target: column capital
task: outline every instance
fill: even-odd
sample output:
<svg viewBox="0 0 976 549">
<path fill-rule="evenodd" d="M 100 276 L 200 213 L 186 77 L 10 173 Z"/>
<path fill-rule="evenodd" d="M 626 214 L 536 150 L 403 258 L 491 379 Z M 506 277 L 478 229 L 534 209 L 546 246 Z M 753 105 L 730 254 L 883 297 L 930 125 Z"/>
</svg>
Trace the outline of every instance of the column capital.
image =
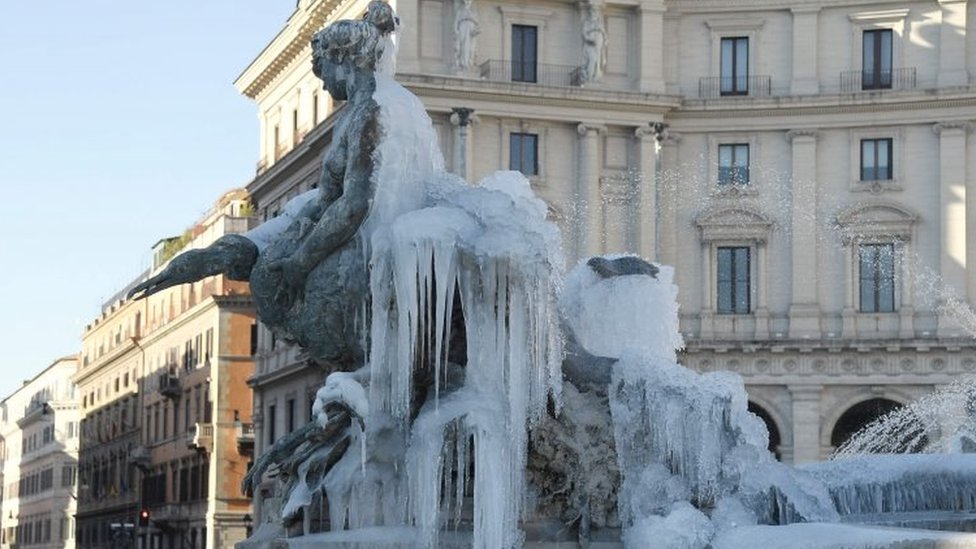
<svg viewBox="0 0 976 549">
<path fill-rule="evenodd" d="M 819 131 L 814 129 L 793 129 L 786 132 L 785 136 L 788 141 L 793 142 L 798 139 L 809 139 L 816 140 L 819 135 Z"/>
<path fill-rule="evenodd" d="M 932 128 L 935 134 L 940 135 L 945 131 L 950 131 L 959 130 L 965 134 L 973 128 L 973 121 L 960 120 L 962 121 L 944 121 L 935 123 Z"/>
<path fill-rule="evenodd" d="M 454 126 L 458 126 L 465 127 L 472 123 L 479 122 L 478 117 L 474 113 L 474 109 L 463 107 L 454 107 L 450 116 L 450 123 Z"/>
<path fill-rule="evenodd" d="M 656 137 L 657 133 L 654 129 L 649 123 L 644 125 L 638 126 L 634 129 L 634 137 L 639 140 L 643 140 L 649 137 Z"/>
<path fill-rule="evenodd" d="M 595 132 L 599 134 L 604 134 L 607 132 L 607 128 L 605 125 L 581 122 L 576 126 L 577 133 L 581 136 L 587 136 L 591 132 Z"/>
</svg>

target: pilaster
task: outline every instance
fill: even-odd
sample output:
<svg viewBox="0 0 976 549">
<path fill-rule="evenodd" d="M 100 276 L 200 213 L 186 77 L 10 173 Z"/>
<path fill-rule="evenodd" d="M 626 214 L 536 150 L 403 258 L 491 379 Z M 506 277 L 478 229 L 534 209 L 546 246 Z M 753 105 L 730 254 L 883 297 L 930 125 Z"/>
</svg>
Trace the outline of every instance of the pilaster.
<svg viewBox="0 0 976 549">
<path fill-rule="evenodd" d="M 421 26 L 419 19 L 419 0 L 390 0 L 390 4 L 396 13 L 400 21 L 400 27 L 396 34 L 397 46 L 397 72 L 412 73 L 419 72 L 419 50 L 420 44 L 418 30 Z"/>
<path fill-rule="evenodd" d="M 970 291 L 972 283 L 966 281 L 967 253 L 967 227 L 966 148 L 967 134 L 972 124 L 964 121 L 939 122 L 932 127 L 939 136 L 940 146 L 939 162 L 940 226 L 941 260 L 940 273 L 946 292 L 960 296 Z M 938 331 L 940 337 L 959 335 L 957 325 L 940 316 Z"/>
<path fill-rule="evenodd" d="M 641 92 L 650 93 L 663 93 L 665 89 L 664 66 L 663 52 L 665 51 L 664 44 L 664 17 L 665 9 L 663 0 L 641 0 L 638 8 L 640 29 L 639 38 L 639 88 Z"/>
<path fill-rule="evenodd" d="M 938 87 L 968 85 L 968 80 L 966 52 L 967 0 L 938 0 L 941 11 L 939 54 Z"/>
<path fill-rule="evenodd" d="M 792 252 L 792 294 L 790 312 L 790 338 L 820 338 L 820 313 L 817 274 L 818 270 L 817 209 L 817 151 L 816 146 L 817 132 L 813 130 L 791 130 L 785 135 L 792 145 L 792 195 L 791 218 Z"/>
<path fill-rule="evenodd" d="M 793 46 L 791 93 L 795 95 L 807 95 L 819 93 L 818 65 L 817 53 L 818 49 L 818 19 L 820 7 L 816 6 L 805 6 L 791 8 L 793 20 Z"/>
<path fill-rule="evenodd" d="M 802 464 L 821 460 L 820 435 L 821 421 L 820 406 L 820 399 L 823 385 L 788 385 L 792 400 L 793 464 Z"/>
</svg>

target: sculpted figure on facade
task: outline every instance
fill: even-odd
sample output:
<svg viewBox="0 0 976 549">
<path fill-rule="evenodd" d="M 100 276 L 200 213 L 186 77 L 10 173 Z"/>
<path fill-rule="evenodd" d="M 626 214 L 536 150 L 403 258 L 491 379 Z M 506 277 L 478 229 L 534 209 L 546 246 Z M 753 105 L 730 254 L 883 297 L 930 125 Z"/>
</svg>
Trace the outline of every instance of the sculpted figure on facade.
<svg viewBox="0 0 976 549">
<path fill-rule="evenodd" d="M 605 29 L 602 5 L 599 0 L 585 0 L 581 3 L 582 19 L 583 59 L 583 83 L 599 81 L 603 76 L 607 60 L 607 34 Z"/>
<path fill-rule="evenodd" d="M 473 4 L 475 0 L 455 0 L 455 59 L 456 67 L 461 71 L 470 71 L 474 66 L 476 43 L 476 38 L 480 31 L 480 27 L 476 11 Z"/>
</svg>

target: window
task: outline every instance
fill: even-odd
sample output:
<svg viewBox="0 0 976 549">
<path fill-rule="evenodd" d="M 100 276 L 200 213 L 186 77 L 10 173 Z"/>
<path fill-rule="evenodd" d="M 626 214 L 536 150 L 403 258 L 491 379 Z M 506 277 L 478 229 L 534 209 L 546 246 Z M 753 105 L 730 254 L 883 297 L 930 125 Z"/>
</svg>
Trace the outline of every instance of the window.
<svg viewBox="0 0 976 549">
<path fill-rule="evenodd" d="M 533 83 L 537 82 L 537 27 L 526 25 L 512 25 L 512 81 Z"/>
<path fill-rule="evenodd" d="M 718 284 L 717 289 L 717 313 L 722 314 L 748 314 L 750 310 L 750 247 L 718 247 L 717 252 L 718 267 L 717 280 Z"/>
<path fill-rule="evenodd" d="M 720 95 L 748 95 L 749 56 L 748 37 L 731 37 L 721 39 Z"/>
<path fill-rule="evenodd" d="M 287 432 L 290 433 L 294 432 L 295 428 L 295 423 L 296 419 L 295 414 L 295 399 L 289 399 L 286 401 L 287 427 Z"/>
<path fill-rule="evenodd" d="M 861 244 L 859 248 L 859 278 L 860 312 L 894 312 L 894 244 Z"/>
<path fill-rule="evenodd" d="M 510 156 L 509 169 L 519 171 L 528 176 L 534 175 L 538 175 L 538 135 L 527 133 L 510 133 Z"/>
<path fill-rule="evenodd" d="M 862 139 L 860 154 L 860 181 L 867 181 L 891 180 L 893 176 L 892 166 L 893 162 L 893 140 L 889 137 L 879 139 Z"/>
<path fill-rule="evenodd" d="M 866 90 L 875 89 L 890 89 L 892 85 L 892 29 L 876 29 L 874 30 L 864 30 L 862 37 L 862 89 Z"/>
<path fill-rule="evenodd" d="M 749 171 L 749 144 L 723 144 L 718 147 L 718 158 L 719 162 L 718 179 L 718 185 L 745 185 L 749 183 L 750 176 Z"/>
<path fill-rule="evenodd" d="M 318 93 L 314 92 L 312 95 L 312 119 L 313 125 L 317 125 L 319 121 L 319 104 Z"/>
<path fill-rule="evenodd" d="M 270 405 L 268 408 L 267 427 L 268 439 L 268 445 L 270 446 L 274 444 L 276 439 L 276 429 L 275 431 L 276 423 L 276 405 Z"/>
</svg>

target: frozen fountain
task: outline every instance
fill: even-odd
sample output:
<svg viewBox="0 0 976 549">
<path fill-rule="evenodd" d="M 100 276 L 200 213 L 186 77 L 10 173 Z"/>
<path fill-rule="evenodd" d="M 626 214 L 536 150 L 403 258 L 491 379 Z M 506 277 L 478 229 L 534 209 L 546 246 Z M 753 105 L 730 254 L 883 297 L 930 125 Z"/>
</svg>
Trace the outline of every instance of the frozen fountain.
<svg viewBox="0 0 976 549">
<path fill-rule="evenodd" d="M 139 296 L 218 273 L 249 282 L 261 320 L 280 337 L 301 345 L 311 359 L 331 369 L 313 409 L 316 421 L 282 438 L 257 460 L 244 482 L 247 491 L 266 478 L 276 478 L 279 494 L 262 502 L 265 521 L 241 547 L 474 547 L 480 549 L 570 546 L 698 548 L 792 547 L 801 539 L 826 547 L 838 541 L 860 540 L 872 547 L 904 540 L 974 542 L 956 535 L 842 525 L 840 520 L 877 511 L 865 489 L 878 472 L 826 467 L 796 470 L 775 461 L 766 449 L 768 435 L 760 419 L 748 412 L 743 380 L 732 373 L 698 374 L 677 364 L 675 352 L 681 347 L 673 269 L 630 256 L 590 258 L 563 278 L 558 229 L 546 219 L 546 207 L 519 172 L 498 172 L 473 186 L 445 172 L 432 125 L 419 101 L 391 78 L 395 19 L 387 4 L 373 1 L 363 21 L 337 21 L 313 40 L 315 70 L 335 99 L 346 101 L 323 165 L 319 188 L 293 199 L 282 215 L 244 236 L 231 235 L 175 258 L 167 269 L 132 292 Z M 953 496 L 967 510 L 976 507 L 969 479 L 976 478 L 976 467 L 952 463 L 913 491 L 890 489 L 901 500 L 930 501 L 940 511 Z M 915 468 L 910 460 L 886 466 L 891 486 L 903 486 Z M 326 515 L 328 532 L 312 532 L 309 516 Z"/>
</svg>

